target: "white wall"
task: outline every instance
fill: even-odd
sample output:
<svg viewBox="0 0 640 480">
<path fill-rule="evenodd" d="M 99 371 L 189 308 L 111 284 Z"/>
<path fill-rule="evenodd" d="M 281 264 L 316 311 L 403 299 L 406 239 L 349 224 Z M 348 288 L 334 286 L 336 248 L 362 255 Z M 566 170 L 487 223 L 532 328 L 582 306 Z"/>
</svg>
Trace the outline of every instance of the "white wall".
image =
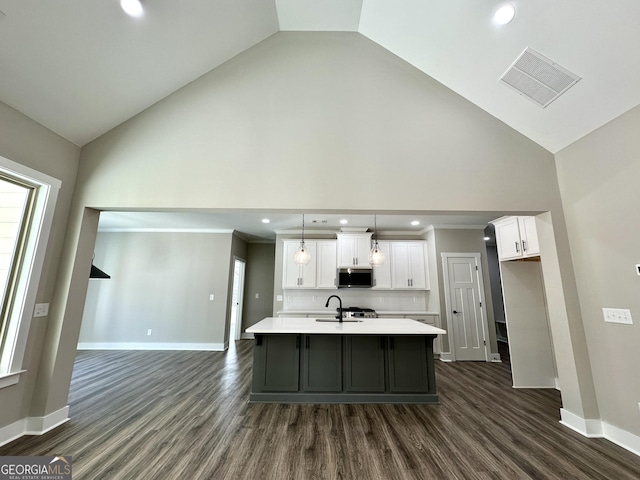
<svg viewBox="0 0 640 480">
<path fill-rule="evenodd" d="M 640 279 L 634 267 L 640 262 L 639 238 L 640 234 L 640 190 L 638 186 L 640 174 L 640 106 L 630 111 L 556 154 L 559 179 L 573 256 L 581 308 L 584 321 L 598 404 L 604 422 L 640 436 L 640 375 L 637 370 L 640 363 Z M 634 325 L 609 324 L 603 321 L 602 307 L 631 309 Z"/>
</svg>

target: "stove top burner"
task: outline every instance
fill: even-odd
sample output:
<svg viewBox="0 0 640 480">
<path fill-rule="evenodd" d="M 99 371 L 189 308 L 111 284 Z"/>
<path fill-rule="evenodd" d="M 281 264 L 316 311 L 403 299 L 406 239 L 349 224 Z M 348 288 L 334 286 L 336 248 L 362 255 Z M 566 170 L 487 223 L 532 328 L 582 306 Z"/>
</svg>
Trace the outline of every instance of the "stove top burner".
<svg viewBox="0 0 640 480">
<path fill-rule="evenodd" d="M 345 316 L 369 318 L 376 318 L 377 316 L 375 310 L 369 308 L 355 307 L 347 307 L 342 309 Z"/>
</svg>

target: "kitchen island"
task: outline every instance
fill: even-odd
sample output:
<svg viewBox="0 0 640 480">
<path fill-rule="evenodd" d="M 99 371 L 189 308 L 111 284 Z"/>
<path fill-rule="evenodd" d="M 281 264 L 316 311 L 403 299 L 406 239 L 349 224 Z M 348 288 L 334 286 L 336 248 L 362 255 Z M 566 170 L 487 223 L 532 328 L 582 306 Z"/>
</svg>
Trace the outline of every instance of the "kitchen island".
<svg viewBox="0 0 640 480">
<path fill-rule="evenodd" d="M 410 319 L 390 318 L 365 318 L 338 323 L 310 318 L 289 318 L 267 317 L 245 331 L 255 335 L 252 390 L 250 396 L 250 402 L 301 403 L 438 403 L 436 389 L 433 354 L 433 341 L 437 335 L 447 333 L 442 329 Z"/>
</svg>

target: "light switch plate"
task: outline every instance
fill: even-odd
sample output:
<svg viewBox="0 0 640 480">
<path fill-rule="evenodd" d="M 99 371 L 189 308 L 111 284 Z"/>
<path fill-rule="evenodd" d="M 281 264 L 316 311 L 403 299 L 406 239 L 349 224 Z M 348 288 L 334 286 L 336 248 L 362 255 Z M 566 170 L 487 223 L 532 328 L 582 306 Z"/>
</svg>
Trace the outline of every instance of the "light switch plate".
<svg viewBox="0 0 640 480">
<path fill-rule="evenodd" d="M 35 305 L 33 318 L 34 317 L 44 317 L 48 316 L 49 304 L 50 303 L 41 303 Z"/>
<path fill-rule="evenodd" d="M 629 309 L 609 308 L 602 308 L 603 313 L 604 321 L 610 323 L 614 323 L 627 324 L 632 325 L 633 323 L 631 315 L 631 311 Z"/>
</svg>

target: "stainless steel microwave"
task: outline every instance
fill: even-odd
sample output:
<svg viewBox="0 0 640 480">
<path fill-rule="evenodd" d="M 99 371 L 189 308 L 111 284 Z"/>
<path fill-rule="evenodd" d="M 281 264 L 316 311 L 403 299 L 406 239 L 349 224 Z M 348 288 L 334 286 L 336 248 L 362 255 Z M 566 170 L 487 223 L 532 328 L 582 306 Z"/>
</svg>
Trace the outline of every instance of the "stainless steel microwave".
<svg viewBox="0 0 640 480">
<path fill-rule="evenodd" d="M 373 285 L 373 268 L 353 267 L 346 267 L 344 268 L 338 268 L 337 275 L 338 288 L 371 288 Z"/>
</svg>

